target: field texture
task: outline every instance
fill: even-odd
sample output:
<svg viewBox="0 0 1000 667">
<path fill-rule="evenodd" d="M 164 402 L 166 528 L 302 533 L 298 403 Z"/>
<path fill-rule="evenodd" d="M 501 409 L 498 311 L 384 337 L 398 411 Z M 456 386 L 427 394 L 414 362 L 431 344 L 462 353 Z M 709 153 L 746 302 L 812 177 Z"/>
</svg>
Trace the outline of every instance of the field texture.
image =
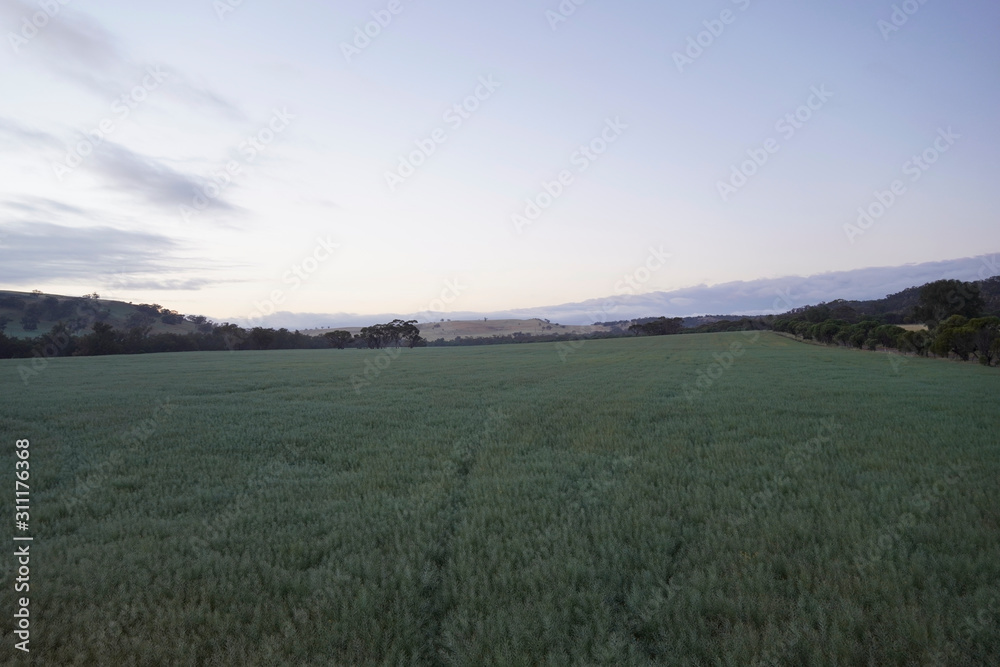
<svg viewBox="0 0 1000 667">
<path fill-rule="evenodd" d="M 1000 372 L 973 365 L 805 345 L 773 335 L 739 333 L 452 349 L 217 353 L 54 359 L 25 385 L 16 370 L 23 360 L 0 361 L 4 540 L 13 545 L 15 439 L 31 441 L 31 664 L 646 665 L 990 665 L 1000 654 Z M 9 545 L 3 557 L 1 664 L 30 664 L 11 636 L 16 564 Z"/>
</svg>

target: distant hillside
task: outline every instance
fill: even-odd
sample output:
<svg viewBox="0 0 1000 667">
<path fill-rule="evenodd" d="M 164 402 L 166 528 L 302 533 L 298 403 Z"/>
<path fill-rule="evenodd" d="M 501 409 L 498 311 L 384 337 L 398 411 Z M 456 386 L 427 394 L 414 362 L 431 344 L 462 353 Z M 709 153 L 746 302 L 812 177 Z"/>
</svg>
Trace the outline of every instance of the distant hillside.
<svg viewBox="0 0 1000 667">
<path fill-rule="evenodd" d="M 210 331 L 212 326 L 205 317 L 186 318 L 181 314 L 154 304 L 134 304 L 97 298 L 51 295 L 38 292 L 29 293 L 9 291 L 0 291 L 0 330 L 8 336 L 16 338 L 32 338 L 48 332 L 61 321 L 71 332 L 81 332 L 90 329 L 95 322 L 105 322 L 117 329 L 122 330 L 137 326 L 149 326 L 151 333 L 173 333 L 182 334 L 198 332 L 199 328 Z"/>
<path fill-rule="evenodd" d="M 914 309 L 918 304 L 921 287 L 911 287 L 880 299 L 859 301 L 855 300 L 837 300 L 826 303 L 835 317 L 839 308 L 846 313 L 850 309 L 860 316 L 881 317 L 893 323 L 909 323 Z M 979 286 L 987 314 L 1000 315 L 1000 275 L 975 283 Z M 790 312 L 801 312 L 807 308 L 799 308 Z"/>
<path fill-rule="evenodd" d="M 73 334 L 89 331 L 95 322 L 105 322 L 122 331 L 137 327 L 149 327 L 149 334 L 172 333 L 177 334 L 210 333 L 217 324 L 201 316 L 186 316 L 156 304 L 135 304 L 91 297 L 76 297 L 0 290 L 0 331 L 13 338 L 33 338 L 46 333 L 61 321 Z M 458 338 L 487 338 L 529 334 L 539 336 L 564 334 L 581 336 L 624 333 L 630 324 L 651 321 L 654 317 L 615 320 L 586 325 L 558 324 L 542 318 L 505 318 L 479 317 L 418 324 L 422 336 L 429 341 L 452 341 Z M 869 300 L 838 300 L 825 302 L 831 317 L 852 321 L 869 317 L 876 317 L 895 324 L 910 324 L 912 312 L 919 301 L 920 287 L 911 287 L 879 299 Z M 713 324 L 749 317 L 759 317 L 756 312 L 684 317 L 683 326 L 689 329 L 710 329 Z M 988 314 L 1000 315 L 1000 275 L 978 282 Z M 302 333 L 315 336 L 337 329 L 358 333 L 362 327 L 343 326 L 326 328 L 302 329 Z M 785 315 L 801 313 L 813 306 L 804 306 L 787 311 Z M 379 320 L 373 317 L 367 324 L 374 324 Z"/>
<path fill-rule="evenodd" d="M 438 322 L 418 323 L 418 327 L 422 337 L 429 341 L 440 340 L 451 341 L 457 338 L 486 338 L 494 336 L 509 336 L 517 334 L 545 335 L 552 334 L 562 334 L 585 335 L 595 333 L 606 333 L 612 330 L 610 326 L 584 325 L 562 325 L 539 319 L 493 319 L 486 318 L 475 320 L 447 320 Z M 335 330 L 343 330 L 355 334 L 360 333 L 361 327 L 335 327 L 306 330 L 302 332 L 311 335 L 320 335 Z"/>
</svg>

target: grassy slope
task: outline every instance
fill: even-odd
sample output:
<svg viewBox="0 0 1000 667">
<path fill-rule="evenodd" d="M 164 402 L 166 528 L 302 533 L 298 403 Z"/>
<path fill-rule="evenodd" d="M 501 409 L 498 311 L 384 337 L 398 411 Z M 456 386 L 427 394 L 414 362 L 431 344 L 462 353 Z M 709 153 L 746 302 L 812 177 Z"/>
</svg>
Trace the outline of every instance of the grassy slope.
<svg viewBox="0 0 1000 667">
<path fill-rule="evenodd" d="M 772 659 L 781 664 L 985 664 L 1000 651 L 1000 505 L 995 491 L 1000 467 L 1000 373 L 976 366 L 911 358 L 895 372 L 887 355 L 802 345 L 767 333 L 753 344 L 741 333 L 588 342 L 561 362 L 556 345 L 406 350 L 359 393 L 347 381 L 381 354 L 358 351 L 175 354 L 134 357 L 56 359 L 25 389 L 16 376 L 17 361 L 0 361 L 0 418 L 5 470 L 13 470 L 13 439 L 31 437 L 35 554 L 32 564 L 35 663 L 126 662 L 285 664 L 451 663 L 460 664 L 745 664 Z M 747 344 L 747 353 L 698 397 L 684 398 L 698 376 L 733 341 Z M 121 445 L 120 436 L 146 421 L 150 434 L 143 445 Z M 9 569 L 0 594 L 0 609 L 13 608 Z M 12 511 L 9 491 L 0 497 L 4 513 Z"/>
<path fill-rule="evenodd" d="M 77 297 L 17 292 L 0 290 L 0 297 L 14 296 L 22 299 L 26 304 L 41 303 L 46 297 L 55 296 L 60 302 L 73 300 L 78 306 L 75 315 L 87 318 L 88 325 L 96 321 L 91 313 L 83 309 L 87 305 L 110 310 L 110 315 L 105 321 L 117 329 L 123 330 L 127 328 L 126 322 L 129 316 L 138 310 L 131 304 L 107 299 L 87 300 Z M 10 320 L 3 331 L 7 336 L 17 338 L 33 338 L 49 332 L 61 320 L 41 319 L 35 330 L 26 331 L 20 322 L 24 312 L 20 309 L 0 307 L 0 316 L 8 316 Z M 151 326 L 151 334 L 168 333 L 187 334 L 197 331 L 196 325 L 187 321 L 174 325 L 165 324 L 157 319 Z"/>
</svg>

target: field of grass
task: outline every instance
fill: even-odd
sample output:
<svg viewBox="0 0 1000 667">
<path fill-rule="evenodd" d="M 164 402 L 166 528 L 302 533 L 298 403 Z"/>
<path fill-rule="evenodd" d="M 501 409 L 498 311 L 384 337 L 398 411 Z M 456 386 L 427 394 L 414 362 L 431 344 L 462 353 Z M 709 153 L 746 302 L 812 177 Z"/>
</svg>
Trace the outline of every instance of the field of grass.
<svg viewBox="0 0 1000 667">
<path fill-rule="evenodd" d="M 26 387 L 16 371 L 23 360 L 0 361 L 3 513 L 13 519 L 14 439 L 31 439 L 32 664 L 640 665 L 989 665 L 1000 655 L 1000 372 L 980 366 L 806 345 L 770 334 L 735 333 L 589 341 L 578 347 L 547 344 L 381 351 L 350 350 L 179 354 L 53 359 Z M 0 601 L 5 630 L 0 664 L 28 664 L 11 639 L 14 559 L 7 548 Z"/>
</svg>

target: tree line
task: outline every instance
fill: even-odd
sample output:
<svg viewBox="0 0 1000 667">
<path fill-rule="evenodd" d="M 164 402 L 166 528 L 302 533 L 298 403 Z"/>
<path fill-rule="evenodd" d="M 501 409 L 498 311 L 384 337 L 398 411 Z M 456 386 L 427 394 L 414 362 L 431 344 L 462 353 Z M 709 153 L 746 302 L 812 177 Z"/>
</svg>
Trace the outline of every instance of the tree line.
<svg viewBox="0 0 1000 667">
<path fill-rule="evenodd" d="M 770 324 L 773 330 L 826 344 L 872 350 L 885 349 L 920 355 L 959 359 L 963 361 L 974 360 L 991 367 L 1000 361 L 1000 317 L 986 313 L 986 306 L 978 284 L 956 280 L 939 280 L 920 287 L 918 302 L 907 319 L 924 324 L 926 330 L 908 330 L 895 324 L 886 323 L 883 318 L 853 317 L 851 312 L 825 304 L 802 309 L 789 316 L 774 318 Z"/>
<path fill-rule="evenodd" d="M 278 329 L 259 327 L 245 328 L 229 323 L 217 324 L 199 317 L 198 331 L 190 333 L 153 333 L 149 324 L 119 329 L 104 321 L 92 321 L 88 329 L 77 328 L 79 323 L 57 323 L 47 334 L 29 339 L 8 337 L 0 329 L 0 358 L 91 356 L 197 351 L 230 351 L 353 348 L 415 347 L 427 344 L 420 335 L 415 320 L 408 321 L 398 320 L 365 328 L 356 336 L 346 331 L 333 331 L 318 337 L 282 328 Z"/>
</svg>

